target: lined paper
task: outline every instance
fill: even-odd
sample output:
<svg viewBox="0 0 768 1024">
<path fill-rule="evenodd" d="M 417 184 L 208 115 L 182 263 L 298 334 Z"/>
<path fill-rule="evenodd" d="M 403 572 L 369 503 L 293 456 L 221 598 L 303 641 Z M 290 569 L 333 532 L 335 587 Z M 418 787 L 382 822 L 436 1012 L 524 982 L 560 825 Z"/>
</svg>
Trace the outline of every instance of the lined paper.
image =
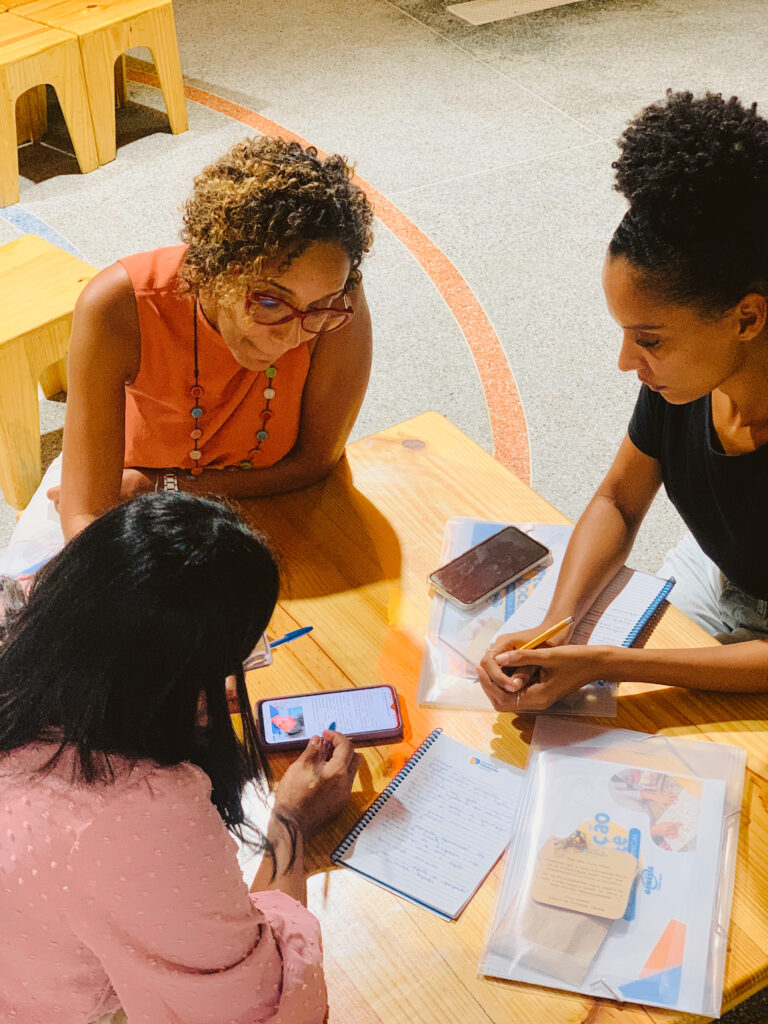
<svg viewBox="0 0 768 1024">
<path fill-rule="evenodd" d="M 410 762 L 410 770 L 393 780 L 391 794 L 365 825 L 360 824 L 358 837 L 342 843 L 331 859 L 353 869 L 386 888 L 449 919 L 457 917 L 509 843 L 522 787 L 522 772 L 440 733 L 431 745 Z"/>
</svg>

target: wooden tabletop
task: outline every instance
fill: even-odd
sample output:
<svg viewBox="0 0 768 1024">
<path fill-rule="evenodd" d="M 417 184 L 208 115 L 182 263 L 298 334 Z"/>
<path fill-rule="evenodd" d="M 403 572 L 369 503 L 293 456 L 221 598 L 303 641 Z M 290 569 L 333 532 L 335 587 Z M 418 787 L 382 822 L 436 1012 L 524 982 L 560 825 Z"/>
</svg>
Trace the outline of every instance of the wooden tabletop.
<svg viewBox="0 0 768 1024">
<path fill-rule="evenodd" d="M 399 692 L 407 725 L 404 743 L 366 750 L 349 809 L 310 848 L 309 905 L 322 922 L 332 1024 L 480 1024 L 542 1021 L 548 1024 L 640 1024 L 702 1021 L 694 1015 L 618 1003 L 479 976 L 477 967 L 493 909 L 500 868 L 496 868 L 458 920 L 449 924 L 342 868 L 331 870 L 328 854 L 433 727 L 440 726 L 452 737 L 523 768 L 533 727 L 532 716 L 419 708 L 415 697 L 430 603 L 426 577 L 438 564 L 445 521 L 455 514 L 501 521 L 567 522 L 566 518 L 439 414 L 427 413 L 348 446 L 347 458 L 327 480 L 302 492 L 247 503 L 247 516 L 267 534 L 283 563 L 283 593 L 269 632 L 274 636 L 303 625 L 314 625 L 312 634 L 276 650 L 274 665 L 250 674 L 248 681 L 252 699 L 307 691 L 389 683 Z M 768 982 L 768 696 L 719 696 L 631 683 L 621 685 L 618 718 L 603 721 L 608 726 L 717 740 L 745 747 L 748 757 L 723 1009 L 740 1002 Z M 712 646 L 716 641 L 671 607 L 648 642 L 651 647 Z M 272 759 L 278 777 L 287 761 Z"/>
</svg>

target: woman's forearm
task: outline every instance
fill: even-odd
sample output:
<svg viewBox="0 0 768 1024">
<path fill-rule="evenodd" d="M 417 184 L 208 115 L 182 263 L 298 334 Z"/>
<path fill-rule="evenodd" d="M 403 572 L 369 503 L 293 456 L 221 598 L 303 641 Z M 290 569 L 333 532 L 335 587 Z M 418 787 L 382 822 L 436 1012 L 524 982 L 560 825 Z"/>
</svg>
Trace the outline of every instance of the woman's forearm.
<svg viewBox="0 0 768 1024">
<path fill-rule="evenodd" d="M 597 655 L 597 668 L 594 677 L 610 681 L 635 681 L 682 687 L 692 689 L 739 693 L 750 692 L 768 692 L 768 641 L 756 640 L 715 647 L 663 650 L 628 649 L 609 647 L 593 648 Z"/>
<path fill-rule="evenodd" d="M 301 832 L 297 829 L 295 854 L 291 864 L 291 840 L 286 828 L 273 811 L 267 830 L 267 837 L 272 846 L 275 858 L 274 865 L 275 873 L 272 877 L 273 861 L 268 855 L 263 858 L 251 886 L 251 892 L 266 890 L 281 890 L 306 906 L 307 898 L 303 840 Z"/>
<path fill-rule="evenodd" d="M 178 471 L 179 488 L 192 493 L 217 495 L 221 497 L 242 498 L 253 498 L 286 493 L 309 486 L 324 478 L 335 463 L 312 461 L 299 454 L 290 453 L 273 466 L 260 469 L 207 469 L 195 477 L 188 477 L 185 471 Z"/>
<path fill-rule="evenodd" d="M 614 503 L 598 493 L 593 498 L 578 521 L 567 549 L 554 595 L 545 621 L 555 623 L 571 615 L 577 623 L 599 594 L 625 562 L 633 544 L 638 525 L 629 524 Z"/>
</svg>

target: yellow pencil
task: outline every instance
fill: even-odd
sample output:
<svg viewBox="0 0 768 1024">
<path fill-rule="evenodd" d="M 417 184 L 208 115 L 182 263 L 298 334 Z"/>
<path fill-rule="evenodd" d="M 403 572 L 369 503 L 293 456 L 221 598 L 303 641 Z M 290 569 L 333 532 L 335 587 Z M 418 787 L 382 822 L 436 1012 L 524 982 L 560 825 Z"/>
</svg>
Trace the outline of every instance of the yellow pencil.
<svg viewBox="0 0 768 1024">
<path fill-rule="evenodd" d="M 575 620 L 570 616 L 549 628 L 539 635 L 530 641 L 522 645 L 518 650 L 527 650 L 535 648 L 541 645 L 569 625 Z"/>
</svg>

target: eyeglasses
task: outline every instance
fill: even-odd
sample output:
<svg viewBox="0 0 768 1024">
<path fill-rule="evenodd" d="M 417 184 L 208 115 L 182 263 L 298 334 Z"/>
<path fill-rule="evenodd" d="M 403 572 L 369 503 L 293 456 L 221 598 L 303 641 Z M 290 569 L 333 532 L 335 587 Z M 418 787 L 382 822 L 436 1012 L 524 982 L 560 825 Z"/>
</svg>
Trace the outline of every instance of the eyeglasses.
<svg viewBox="0 0 768 1024">
<path fill-rule="evenodd" d="M 338 330 L 352 319 L 354 312 L 345 293 L 343 297 L 344 309 L 325 308 L 301 311 L 286 301 L 265 293 L 248 292 L 245 299 L 245 307 L 246 313 L 254 323 L 273 326 L 283 324 L 298 318 L 304 330 L 311 333 L 327 333 Z"/>
</svg>

